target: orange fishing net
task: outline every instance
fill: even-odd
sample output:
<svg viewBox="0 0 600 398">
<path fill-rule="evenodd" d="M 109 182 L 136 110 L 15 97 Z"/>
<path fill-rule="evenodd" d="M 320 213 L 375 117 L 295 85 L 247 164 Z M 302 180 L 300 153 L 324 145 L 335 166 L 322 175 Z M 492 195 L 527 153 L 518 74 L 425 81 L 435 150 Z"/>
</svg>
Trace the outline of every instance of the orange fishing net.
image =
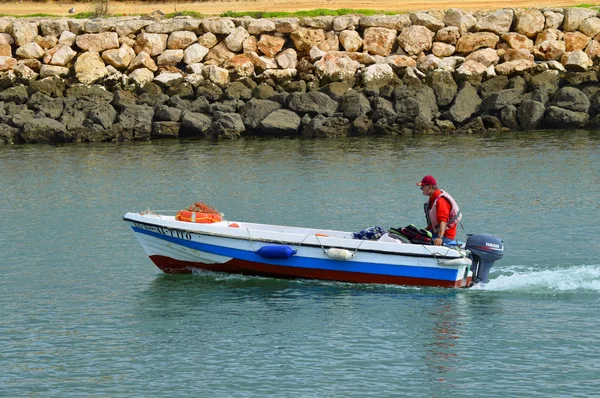
<svg viewBox="0 0 600 398">
<path fill-rule="evenodd" d="M 202 202 L 197 202 L 192 205 L 186 208 L 185 210 L 192 212 L 198 212 L 210 214 L 219 214 L 219 212 L 213 207 Z"/>
</svg>

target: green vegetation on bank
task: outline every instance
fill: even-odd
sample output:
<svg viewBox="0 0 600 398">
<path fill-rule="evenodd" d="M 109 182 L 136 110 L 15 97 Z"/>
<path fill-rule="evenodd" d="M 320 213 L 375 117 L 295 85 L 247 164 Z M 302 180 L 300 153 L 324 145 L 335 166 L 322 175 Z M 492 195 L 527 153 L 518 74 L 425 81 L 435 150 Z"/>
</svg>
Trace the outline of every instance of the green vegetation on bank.
<svg viewBox="0 0 600 398">
<path fill-rule="evenodd" d="M 231 10 L 221 13 L 220 17 L 238 18 L 247 16 L 258 19 L 263 18 L 272 18 L 293 17 L 302 18 L 307 17 L 330 16 L 337 16 L 357 14 L 368 16 L 377 15 L 393 15 L 405 13 L 401 11 L 386 11 L 367 9 L 350 9 L 344 8 L 335 10 L 325 9 L 319 9 L 291 12 L 279 11 L 281 12 L 259 11 L 246 11 L 236 12 Z M 69 18 L 82 19 L 117 17 L 123 16 L 123 14 L 112 14 L 108 13 L 101 15 L 97 12 L 92 11 L 88 12 L 83 12 L 68 16 Z M 63 15 L 47 14 L 43 13 L 23 15 L 15 15 L 4 13 L 0 13 L 0 17 L 35 18 L 61 18 L 66 17 Z M 165 18 L 173 18 L 179 16 L 187 16 L 199 19 L 211 16 L 195 11 L 186 11 L 173 12 L 165 14 Z M 583 3 L 570 8 L 591 8 L 600 9 L 600 4 L 595 4 Z"/>
</svg>

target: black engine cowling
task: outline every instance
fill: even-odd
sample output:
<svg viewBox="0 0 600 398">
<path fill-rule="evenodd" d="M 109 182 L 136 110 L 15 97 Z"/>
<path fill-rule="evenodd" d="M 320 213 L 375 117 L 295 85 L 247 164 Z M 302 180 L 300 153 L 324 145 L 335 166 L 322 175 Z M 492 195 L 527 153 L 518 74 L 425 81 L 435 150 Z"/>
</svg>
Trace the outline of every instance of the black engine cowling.
<svg viewBox="0 0 600 398">
<path fill-rule="evenodd" d="M 504 249 L 504 245 L 502 239 L 488 234 L 477 234 L 475 235 L 469 235 L 465 247 L 471 252 L 470 256 L 472 260 L 472 264 L 471 269 L 473 273 L 473 283 L 487 283 L 489 279 L 489 272 L 495 262 L 499 260 L 503 257 Z"/>
</svg>

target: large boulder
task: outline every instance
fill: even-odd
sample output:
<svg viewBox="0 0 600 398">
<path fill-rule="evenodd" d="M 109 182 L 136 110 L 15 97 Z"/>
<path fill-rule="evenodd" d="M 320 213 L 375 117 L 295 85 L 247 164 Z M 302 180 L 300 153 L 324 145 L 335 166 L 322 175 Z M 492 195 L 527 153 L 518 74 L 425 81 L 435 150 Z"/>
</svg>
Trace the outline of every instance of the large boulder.
<svg viewBox="0 0 600 398">
<path fill-rule="evenodd" d="M 370 27 L 365 30 L 363 36 L 363 50 L 371 54 L 385 56 L 390 55 L 396 40 L 397 34 L 395 30 L 383 28 L 384 27 Z"/>
<path fill-rule="evenodd" d="M 484 111 L 500 110 L 509 105 L 513 105 L 515 106 L 519 104 L 523 101 L 522 91 L 518 89 L 506 89 L 492 94 L 483 100 L 481 107 Z"/>
<path fill-rule="evenodd" d="M 368 114 L 371 110 L 371 106 L 369 101 L 364 94 L 358 92 L 353 90 L 351 90 L 344 94 L 341 100 L 340 106 L 340 110 L 346 119 L 354 120 L 360 117 Z"/>
<path fill-rule="evenodd" d="M 259 127 L 260 122 L 266 118 L 270 114 L 282 108 L 278 102 L 268 100 L 252 99 L 240 108 L 239 113 L 246 128 L 251 129 L 255 129 Z"/>
<path fill-rule="evenodd" d="M 433 41 L 434 33 L 425 26 L 414 25 L 410 27 L 403 29 L 398 38 L 398 45 L 409 55 L 416 55 L 431 49 Z M 390 55 L 389 54 L 378 54 L 381 55 Z"/>
<path fill-rule="evenodd" d="M 85 52 L 90 51 L 97 52 L 101 52 L 110 49 L 114 49 L 119 48 L 119 39 L 117 33 L 113 32 L 102 32 L 104 33 L 92 34 L 87 34 L 81 35 L 76 37 L 76 43 L 79 48 Z"/>
<path fill-rule="evenodd" d="M 241 133 L 245 131 L 245 127 L 239 114 L 226 112 L 215 112 L 211 126 L 210 131 L 213 139 L 232 139 L 240 137 Z"/>
<path fill-rule="evenodd" d="M 522 102 L 518 108 L 517 113 L 517 117 L 520 125 L 523 130 L 533 130 L 537 128 L 540 124 L 544 116 L 546 108 L 543 103 L 531 100 L 527 100 Z"/>
<path fill-rule="evenodd" d="M 490 32 L 494 33 L 498 35 L 509 32 L 513 22 L 514 16 L 514 11 L 511 9 L 501 9 L 479 19 L 475 25 L 475 30 L 481 32 L 481 31 Z"/>
<path fill-rule="evenodd" d="M 493 33 L 487 32 L 481 32 L 468 34 L 463 35 L 457 42 L 456 49 L 457 53 L 465 54 L 469 54 L 480 48 L 487 47 L 494 49 L 499 41 L 499 36 Z"/>
<path fill-rule="evenodd" d="M 185 113 L 184 111 L 181 121 L 180 135 L 187 137 L 205 138 L 207 133 L 211 126 L 212 121 L 210 117 L 205 114 L 187 111 Z"/>
<path fill-rule="evenodd" d="M 337 111 L 338 103 L 325 94 L 320 92 L 311 92 L 307 93 L 293 93 L 288 107 L 292 110 L 302 114 L 308 114 L 312 116 L 319 114 L 330 116 Z"/>
<path fill-rule="evenodd" d="M 144 105 L 133 105 L 125 108 L 119 115 L 117 120 L 125 131 L 133 135 L 133 139 L 145 140 L 149 139 L 152 128 L 152 122 L 154 115 L 154 111 L 150 106 Z"/>
<path fill-rule="evenodd" d="M 64 105 L 62 98 L 53 98 L 44 94 L 40 92 L 37 92 L 32 94 L 27 103 L 28 108 L 33 110 L 36 112 L 43 112 L 46 117 L 53 119 L 58 119 L 61 115 L 63 111 Z"/>
<path fill-rule="evenodd" d="M 589 122 L 589 114 L 586 112 L 578 112 L 554 106 L 550 106 L 547 110 L 543 122 L 544 125 L 550 128 L 558 128 L 583 127 Z"/>
<path fill-rule="evenodd" d="M 444 107 L 450 105 L 454 99 L 458 91 L 458 87 L 454 79 L 451 71 L 447 70 L 437 69 L 428 75 L 428 79 L 429 85 L 433 88 L 437 101 L 438 105 Z"/>
<path fill-rule="evenodd" d="M 77 79 L 82 83 L 87 84 L 91 84 L 108 75 L 108 71 L 102 59 L 98 53 L 92 52 L 86 52 L 78 57 L 74 68 Z"/>
<path fill-rule="evenodd" d="M 470 83 L 465 83 L 463 87 L 458 92 L 454 101 L 454 103 L 446 113 L 446 118 L 456 123 L 463 123 L 479 110 L 482 101 L 478 94 L 476 89 Z"/>
<path fill-rule="evenodd" d="M 37 119 L 32 119 L 26 122 L 22 127 L 21 138 L 25 143 L 51 143 L 59 141 L 63 141 L 65 136 L 67 135 L 67 131 L 64 125 L 57 121 L 49 118 L 39 118 Z"/>
<path fill-rule="evenodd" d="M 294 112 L 285 109 L 281 109 L 273 112 L 260 122 L 258 127 L 260 128 L 265 135 L 274 136 L 296 136 L 300 127 L 301 121 L 300 117 Z"/>
<path fill-rule="evenodd" d="M 300 27 L 291 33 L 290 36 L 294 44 L 295 49 L 300 52 L 308 52 L 312 47 L 317 46 L 326 39 L 324 29 L 317 29 Z"/>
<path fill-rule="evenodd" d="M 576 88 L 572 87 L 563 87 L 556 93 L 551 104 L 551 105 L 572 111 L 577 112 L 588 112 L 590 108 L 590 100 L 583 92 Z"/>
</svg>

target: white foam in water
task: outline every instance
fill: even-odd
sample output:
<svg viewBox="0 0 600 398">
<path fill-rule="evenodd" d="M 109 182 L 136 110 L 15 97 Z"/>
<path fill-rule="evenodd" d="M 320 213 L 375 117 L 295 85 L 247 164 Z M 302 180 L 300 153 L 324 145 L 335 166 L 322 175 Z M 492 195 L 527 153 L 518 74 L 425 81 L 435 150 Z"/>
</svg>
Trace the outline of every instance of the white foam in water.
<svg viewBox="0 0 600 398">
<path fill-rule="evenodd" d="M 476 286 L 477 289 L 496 291 L 514 291 L 553 292 L 582 291 L 600 291 L 600 265 L 596 264 L 592 265 L 570 266 L 563 266 L 559 268 L 546 269 L 540 270 L 538 266 L 516 266 L 503 268 L 501 275 L 494 277 L 484 286 Z"/>
</svg>

